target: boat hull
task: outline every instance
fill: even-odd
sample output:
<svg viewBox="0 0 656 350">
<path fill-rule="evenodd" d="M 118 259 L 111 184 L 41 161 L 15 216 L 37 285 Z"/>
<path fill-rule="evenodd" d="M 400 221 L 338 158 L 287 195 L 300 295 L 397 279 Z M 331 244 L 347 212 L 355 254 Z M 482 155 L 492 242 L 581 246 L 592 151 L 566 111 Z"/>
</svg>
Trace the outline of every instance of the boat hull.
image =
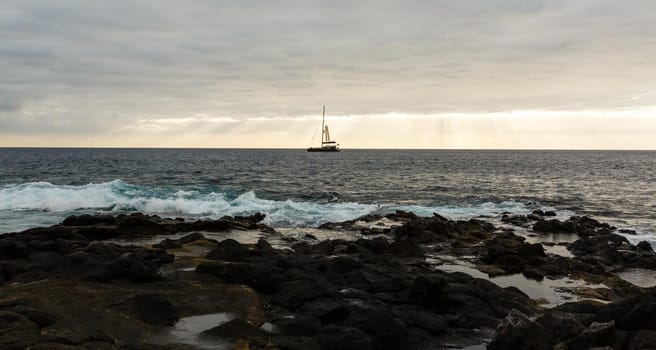
<svg viewBox="0 0 656 350">
<path fill-rule="evenodd" d="M 338 152 L 341 150 L 337 148 L 317 147 L 311 147 L 307 149 L 307 152 Z"/>
</svg>

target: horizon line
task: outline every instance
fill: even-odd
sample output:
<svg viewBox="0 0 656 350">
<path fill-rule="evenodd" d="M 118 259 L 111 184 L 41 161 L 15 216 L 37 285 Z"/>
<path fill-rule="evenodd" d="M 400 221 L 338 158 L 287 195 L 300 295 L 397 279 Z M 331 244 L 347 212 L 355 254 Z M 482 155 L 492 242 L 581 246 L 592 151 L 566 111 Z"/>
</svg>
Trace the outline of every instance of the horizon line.
<svg viewBox="0 0 656 350">
<path fill-rule="evenodd" d="M 180 147 L 152 146 L 59 146 L 0 146 L 0 149 L 133 149 L 137 150 L 141 149 L 146 150 L 243 150 L 306 150 L 308 147 L 204 147 L 184 146 Z M 387 148 L 365 147 L 354 147 L 352 148 L 340 148 L 341 151 L 378 150 L 431 151 L 656 151 L 656 148 L 638 148 L 634 149 L 612 148 L 515 148 Z"/>
</svg>

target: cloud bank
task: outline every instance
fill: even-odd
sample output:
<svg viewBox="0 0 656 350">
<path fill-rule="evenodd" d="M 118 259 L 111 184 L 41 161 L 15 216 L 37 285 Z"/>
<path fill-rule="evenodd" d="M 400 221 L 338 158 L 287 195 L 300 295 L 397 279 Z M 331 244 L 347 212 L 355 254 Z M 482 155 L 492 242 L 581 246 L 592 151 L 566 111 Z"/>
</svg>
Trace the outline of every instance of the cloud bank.
<svg viewBox="0 0 656 350">
<path fill-rule="evenodd" d="M 379 1 L 189 1 L 117 1 L 98 3 L 78 0 L 28 2 L 8 0 L 0 10 L 0 146 L 59 145 L 138 145 L 133 140 L 149 140 L 141 146 L 201 146 L 304 147 L 296 135 L 312 134 L 322 104 L 327 104 L 331 116 L 349 116 L 354 121 L 342 130 L 344 145 L 362 147 L 383 147 L 375 140 L 392 139 L 389 130 L 395 129 L 395 137 L 408 139 L 408 147 L 416 147 L 414 130 L 434 130 L 434 136 L 425 138 L 422 148 L 481 145 L 450 133 L 448 143 L 434 141 L 446 131 L 439 126 L 487 115 L 478 125 L 500 122 L 512 111 L 539 111 L 525 116 L 540 121 L 544 113 L 566 113 L 571 117 L 550 120 L 578 128 L 578 141 L 594 136 L 595 127 L 583 126 L 581 122 L 620 126 L 628 115 L 640 115 L 641 130 L 656 130 L 652 113 L 656 98 L 656 4 L 647 0 L 624 2 L 619 0 Z M 372 123 L 386 123 L 369 142 L 347 127 L 374 129 Z M 172 126 L 178 132 L 179 144 L 168 134 Z M 640 148 L 656 148 L 656 144 L 645 139 Z M 586 117 L 579 115 L 592 110 L 601 114 Z M 516 147 L 543 148 L 521 142 Z M 506 144 L 490 140 L 485 147 Z M 479 140 L 489 136 L 482 126 Z"/>
</svg>

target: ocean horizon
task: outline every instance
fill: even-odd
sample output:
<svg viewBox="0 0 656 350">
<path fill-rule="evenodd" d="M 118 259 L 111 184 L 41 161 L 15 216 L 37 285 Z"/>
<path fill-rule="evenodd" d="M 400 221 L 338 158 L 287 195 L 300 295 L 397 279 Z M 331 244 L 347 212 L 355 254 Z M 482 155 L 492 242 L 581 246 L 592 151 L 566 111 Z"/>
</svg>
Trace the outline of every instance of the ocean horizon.
<svg viewBox="0 0 656 350">
<path fill-rule="evenodd" d="M 337 154 L 311 154 L 298 149 L 68 148 L 0 148 L 0 232 L 18 231 L 35 226 L 47 226 L 61 222 L 67 215 L 82 214 L 143 212 L 168 217 L 215 218 L 225 215 L 245 215 L 261 212 L 267 215 L 266 223 L 275 227 L 314 227 L 326 222 L 349 220 L 363 215 L 388 213 L 403 210 L 426 216 L 436 213 L 454 219 L 482 218 L 492 220 L 504 214 L 527 214 L 534 210 L 554 210 L 563 218 L 575 215 L 587 215 L 636 233 L 626 235 L 632 241 L 646 240 L 655 243 L 656 221 L 654 191 L 656 158 L 652 151 L 600 150 L 364 150 L 347 149 Z"/>
</svg>

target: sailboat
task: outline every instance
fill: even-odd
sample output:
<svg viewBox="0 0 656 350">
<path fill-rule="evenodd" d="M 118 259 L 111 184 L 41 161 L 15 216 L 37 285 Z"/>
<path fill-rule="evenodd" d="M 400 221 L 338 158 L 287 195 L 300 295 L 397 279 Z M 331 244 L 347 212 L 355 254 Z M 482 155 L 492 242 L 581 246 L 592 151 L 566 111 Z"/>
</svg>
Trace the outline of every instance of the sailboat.
<svg viewBox="0 0 656 350">
<path fill-rule="evenodd" d="M 323 106 L 322 123 L 322 128 L 321 147 L 311 147 L 306 150 L 309 152 L 340 152 L 339 146 L 336 142 L 331 140 L 330 137 L 329 129 L 327 125 L 325 125 L 325 105 Z"/>
</svg>

